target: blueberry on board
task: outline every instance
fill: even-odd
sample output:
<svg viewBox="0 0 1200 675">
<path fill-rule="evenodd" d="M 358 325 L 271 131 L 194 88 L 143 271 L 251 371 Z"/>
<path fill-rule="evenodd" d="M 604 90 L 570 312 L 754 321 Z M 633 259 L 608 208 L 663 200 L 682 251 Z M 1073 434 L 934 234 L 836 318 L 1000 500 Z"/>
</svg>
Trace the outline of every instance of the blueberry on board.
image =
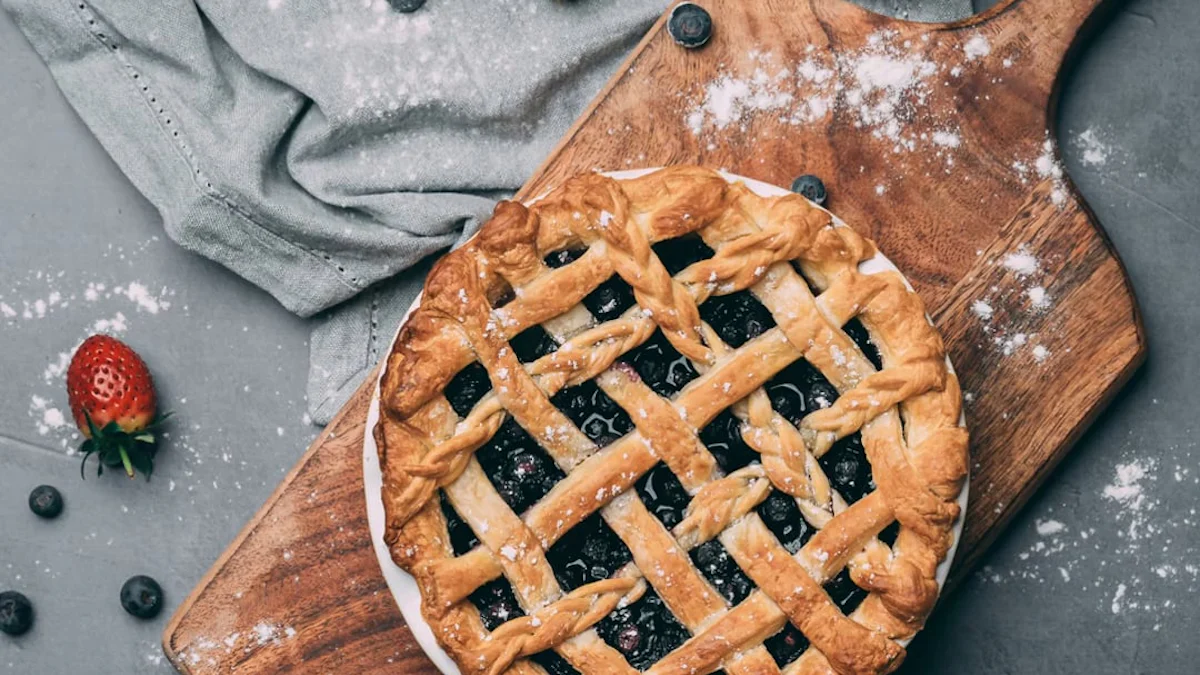
<svg viewBox="0 0 1200 675">
<path fill-rule="evenodd" d="M 153 618 L 161 611 L 163 602 L 163 591 L 157 581 L 150 577 L 142 575 L 136 575 L 127 580 L 123 585 L 120 591 L 120 602 L 125 611 L 135 617 L 145 619 Z"/>
<path fill-rule="evenodd" d="M 26 596 L 19 592 L 13 591 L 0 592 L 0 632 L 13 636 L 18 636 L 24 634 L 33 626 L 33 609 L 32 605 Z"/>
<path fill-rule="evenodd" d="M 699 48 L 708 42 L 712 34 L 713 26 L 711 16 L 705 9 L 691 2 L 684 2 L 675 7 L 670 16 L 668 23 L 668 32 L 676 43 L 686 48 Z"/>
<path fill-rule="evenodd" d="M 425 0 L 388 0 L 389 4 L 393 10 L 403 13 L 409 13 L 417 11 L 425 5 Z"/>
<path fill-rule="evenodd" d="M 825 185 L 818 177 L 810 174 L 804 174 L 795 179 L 791 187 L 792 192 L 800 194 L 810 201 L 818 205 L 822 205 L 825 203 L 827 194 Z"/>
<path fill-rule="evenodd" d="M 58 489 L 48 485 L 42 485 L 37 487 L 30 493 L 28 501 L 29 507 L 33 513 L 42 518 L 52 519 L 60 515 L 63 509 L 63 498 Z"/>
</svg>

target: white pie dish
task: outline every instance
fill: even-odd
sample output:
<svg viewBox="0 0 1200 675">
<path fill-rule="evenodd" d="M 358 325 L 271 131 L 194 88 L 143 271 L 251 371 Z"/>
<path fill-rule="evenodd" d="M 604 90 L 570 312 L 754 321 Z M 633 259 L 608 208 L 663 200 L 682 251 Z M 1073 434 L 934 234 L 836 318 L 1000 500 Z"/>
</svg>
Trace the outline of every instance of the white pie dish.
<svg viewBox="0 0 1200 675">
<path fill-rule="evenodd" d="M 381 496 L 382 484 L 382 473 L 378 458 L 378 448 L 372 432 L 380 417 L 380 382 L 383 372 L 382 367 L 373 389 L 364 433 L 363 452 L 364 482 L 367 512 L 372 543 L 387 585 L 417 642 L 440 670 L 447 675 L 460 675 L 460 671 L 454 662 L 438 644 L 430 627 L 421 614 L 421 596 L 415 580 L 392 560 L 384 539 L 385 515 Z M 961 537 L 964 516 L 967 508 L 969 477 L 964 482 L 958 501 L 961 511 L 952 531 L 953 540 L 946 557 L 937 569 L 936 580 L 940 588 L 944 586 Z M 723 176 L 731 182 L 741 181 L 752 191 L 764 197 L 770 197 L 791 194 L 788 190 L 756 180 L 722 172 Z M 859 270 L 867 275 L 891 270 L 903 274 L 881 253 L 877 253 L 874 257 L 859 264 Z M 603 174 L 616 179 L 632 179 L 656 170 L 650 169 L 609 172 Z M 401 328 L 419 304 L 422 296 L 418 294 L 402 320 Z M 845 226 L 844 222 L 833 215 L 834 224 Z M 399 333 L 399 327 L 389 346 L 387 354 Z M 952 373 L 953 367 L 947 357 L 947 365 Z M 965 425 L 965 420 L 960 419 L 960 425 Z M 527 202 L 536 202 L 540 197 Z"/>
</svg>

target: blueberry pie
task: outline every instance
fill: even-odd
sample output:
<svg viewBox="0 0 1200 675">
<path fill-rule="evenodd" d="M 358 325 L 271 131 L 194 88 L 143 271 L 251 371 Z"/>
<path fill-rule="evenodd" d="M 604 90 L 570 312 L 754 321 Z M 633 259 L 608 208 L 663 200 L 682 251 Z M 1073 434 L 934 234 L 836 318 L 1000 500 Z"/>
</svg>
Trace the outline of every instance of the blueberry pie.
<svg viewBox="0 0 1200 675">
<path fill-rule="evenodd" d="M 680 165 L 622 181 L 596 173 L 575 177 L 530 206 L 504 201 L 474 239 L 438 262 L 427 281 L 423 299 L 400 332 L 381 379 L 381 418 L 374 430 L 384 476 L 385 537 L 392 559 L 416 578 L 427 623 L 464 673 L 886 673 L 896 669 L 938 596 L 936 570 L 950 549 L 966 470 L 967 433 L 960 423 L 961 391 L 921 302 L 898 273 L 859 270 L 876 252 L 872 244 L 799 195 L 765 197 L 708 169 Z"/>
</svg>

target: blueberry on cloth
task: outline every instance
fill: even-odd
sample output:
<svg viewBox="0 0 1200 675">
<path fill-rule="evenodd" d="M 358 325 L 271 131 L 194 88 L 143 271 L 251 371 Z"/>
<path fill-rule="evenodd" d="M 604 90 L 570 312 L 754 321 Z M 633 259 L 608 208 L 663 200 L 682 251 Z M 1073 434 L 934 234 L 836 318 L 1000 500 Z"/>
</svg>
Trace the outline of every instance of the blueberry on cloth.
<svg viewBox="0 0 1200 675">
<path fill-rule="evenodd" d="M 0 593 L 0 632 L 13 636 L 18 636 L 24 634 L 33 626 L 33 609 L 32 605 L 26 596 L 16 591 L 5 591 Z"/>
<path fill-rule="evenodd" d="M 798 193 L 818 205 L 824 205 L 827 195 L 826 188 L 820 178 L 810 174 L 806 174 L 800 176 L 794 180 L 791 188 L 792 192 Z"/>
<path fill-rule="evenodd" d="M 142 575 L 136 575 L 127 580 L 122 587 L 120 593 L 120 602 L 125 611 L 133 616 L 144 619 L 154 618 L 161 610 L 163 602 L 163 592 L 161 586 L 153 578 Z"/>
<path fill-rule="evenodd" d="M 63 498 L 58 489 L 48 485 L 42 485 L 37 487 L 30 493 L 28 501 L 29 507 L 33 513 L 43 518 L 52 519 L 60 515 L 63 509 Z"/>
<path fill-rule="evenodd" d="M 668 21 L 668 32 L 676 43 L 686 48 L 698 48 L 708 42 L 712 34 L 713 26 L 710 14 L 700 6 L 689 2 L 679 4 L 674 8 Z"/>
</svg>

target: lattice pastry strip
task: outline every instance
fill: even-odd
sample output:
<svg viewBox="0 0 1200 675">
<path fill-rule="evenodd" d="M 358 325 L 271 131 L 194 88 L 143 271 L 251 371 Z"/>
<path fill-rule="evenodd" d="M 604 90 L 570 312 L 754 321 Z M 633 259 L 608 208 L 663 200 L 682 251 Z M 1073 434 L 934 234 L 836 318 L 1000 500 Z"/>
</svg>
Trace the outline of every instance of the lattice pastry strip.
<svg viewBox="0 0 1200 675">
<path fill-rule="evenodd" d="M 828 611 L 828 598 L 819 587 L 803 602 L 776 588 L 795 623 L 804 625 L 830 655 L 811 649 L 787 670 L 835 665 L 839 671 L 885 672 L 898 659 L 885 636 L 902 637 L 915 631 L 936 594 L 933 569 L 945 553 L 957 490 L 965 473 L 965 433 L 958 428 L 959 391 L 952 375 L 945 372 L 940 340 L 926 321 L 917 298 L 893 280 L 878 289 L 863 281 L 855 266 L 874 250 L 849 229 L 828 227 L 828 216 L 798 198 L 760 199 L 704 169 L 679 168 L 620 183 L 592 175 L 570 181 L 530 211 L 505 203 L 475 241 L 447 258 L 427 282 L 426 300 L 400 336 L 383 381 L 385 410 L 377 432 L 385 473 L 385 496 L 393 558 L 418 574 L 434 622 L 444 627 L 452 616 L 460 630 L 438 636 L 461 663 L 470 663 L 487 637 L 469 611 L 435 602 L 439 574 L 422 574 L 441 566 L 473 581 L 488 578 L 489 552 L 450 558 L 440 514 L 431 511 L 430 498 L 437 485 L 450 485 L 469 463 L 470 455 L 495 429 L 469 417 L 456 435 L 440 388 L 478 352 L 496 386 L 503 387 L 502 368 L 521 367 L 498 346 L 525 327 L 563 314 L 615 270 L 630 283 L 637 299 L 675 347 L 708 370 L 673 401 L 684 420 L 698 428 L 731 403 L 754 392 L 772 374 L 802 355 L 815 364 L 848 398 L 840 410 L 804 418 L 799 433 L 815 455 L 859 426 L 880 489 L 833 517 L 793 560 L 753 515 L 743 511 L 720 536 L 742 567 L 754 567 L 762 589 L 778 583 L 777 571 L 763 577 L 760 558 L 792 560 L 794 580 L 821 579 L 831 549 L 842 559 L 867 548 L 849 564 L 853 580 L 873 592 L 852 616 L 868 628 L 867 640 L 856 639 L 854 622 Z M 814 305 L 824 322 L 786 320 L 788 309 L 770 308 L 780 326 L 745 345 L 724 362 L 702 335 L 695 307 L 709 295 L 752 286 L 781 260 L 795 259 L 823 293 Z M 635 433 L 585 459 L 589 447 L 556 447 L 576 469 L 525 515 L 522 527 L 545 548 L 567 529 L 550 520 L 556 516 L 593 510 L 606 501 L 585 492 L 611 477 L 604 464 L 638 455 L 624 473 L 638 475 L 658 458 Z M 837 354 L 819 345 L 839 338 L 856 353 L 835 319 L 858 312 L 871 327 L 889 368 L 878 374 L 841 367 Z M 740 645 L 755 645 L 781 622 L 768 609 L 775 604 L 758 592 L 735 608 L 715 617 L 688 644 L 700 644 L 721 624 L 751 636 L 720 653 L 718 661 Z M 650 242 L 676 237 L 691 230 L 709 238 L 727 237 L 714 256 L 672 279 L 650 250 Z M 499 401 L 525 415 L 530 393 L 544 397 L 535 373 L 512 392 L 497 391 Z M 549 271 L 540 263 L 543 254 L 584 242 L 589 252 L 567 268 Z M 871 538 L 894 514 L 902 522 L 893 555 Z M 491 643 L 528 641 L 531 618 L 521 630 L 517 624 Z M 522 296 L 490 314 L 508 286 L 522 288 Z M 795 452 L 793 436 L 787 466 L 804 468 L 812 455 Z M 608 484 L 625 501 L 641 506 L 623 482 Z M 601 605 L 568 596 L 580 616 Z M 840 521 L 863 519 L 872 523 L 852 535 Z M 758 226 L 731 238 L 726 229 L 749 221 Z M 525 424 L 553 413 L 534 404 Z M 483 331 L 497 332 L 500 339 L 477 344 Z M 750 614 L 757 632 L 733 621 Z M 697 505 L 726 505 L 701 493 Z M 506 643 L 501 655 L 528 651 Z M 682 473 L 695 485 L 696 468 L 683 468 Z M 601 384 L 620 376 L 611 370 L 600 377 Z M 842 298 L 861 300 L 847 312 Z M 745 487 L 760 479 L 737 476 Z M 687 651 L 687 645 L 652 669 Z M 942 386 L 907 381 L 934 379 Z M 438 446 L 448 438 L 459 447 Z"/>
</svg>

